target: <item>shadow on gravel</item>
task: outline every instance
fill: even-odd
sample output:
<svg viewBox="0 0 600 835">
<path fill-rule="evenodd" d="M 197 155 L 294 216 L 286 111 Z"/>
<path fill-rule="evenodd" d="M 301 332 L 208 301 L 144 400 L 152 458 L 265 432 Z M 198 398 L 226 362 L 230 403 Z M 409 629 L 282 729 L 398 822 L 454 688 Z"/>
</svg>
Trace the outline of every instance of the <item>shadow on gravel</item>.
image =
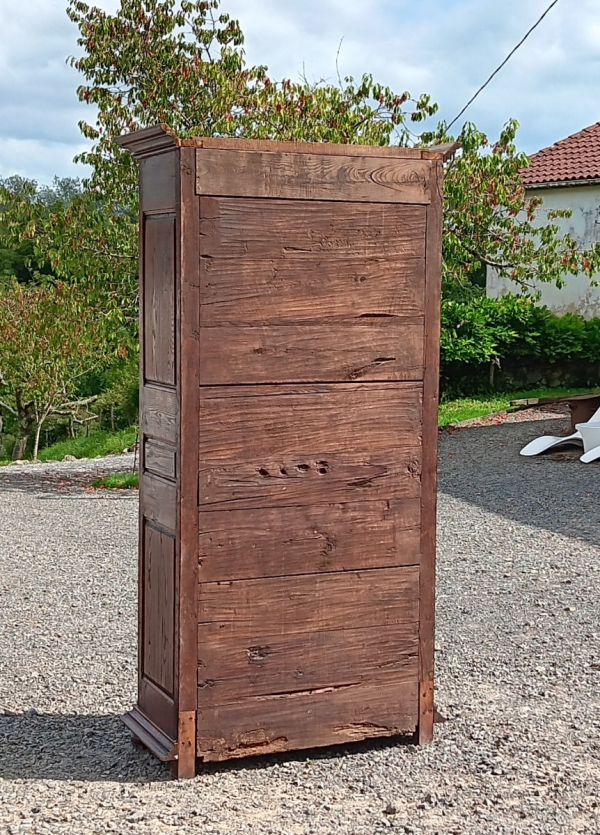
<svg viewBox="0 0 600 835">
<path fill-rule="evenodd" d="M 170 766 L 159 761 L 143 746 L 133 744 L 130 734 L 117 715 L 74 715 L 42 714 L 32 710 L 16 715 L 0 715 L 0 780 L 56 780 L 63 781 L 141 783 L 170 781 L 173 777 Z M 414 747 L 412 737 L 371 740 L 340 746 L 307 750 L 201 765 L 199 773 L 217 773 L 221 771 L 239 771 L 262 770 L 278 763 L 324 759 L 333 760 L 372 750 L 400 747 Z"/>
<path fill-rule="evenodd" d="M 519 523 L 539 528 L 600 546 L 600 517 L 598 513 L 598 495 L 600 488 L 600 462 L 587 465 L 580 463 L 581 448 L 570 447 L 561 452 L 528 458 L 519 455 L 520 449 L 531 440 L 543 434 L 566 434 L 566 425 L 554 420 L 461 428 L 441 433 L 440 442 L 439 492 L 449 495 Z"/>
</svg>

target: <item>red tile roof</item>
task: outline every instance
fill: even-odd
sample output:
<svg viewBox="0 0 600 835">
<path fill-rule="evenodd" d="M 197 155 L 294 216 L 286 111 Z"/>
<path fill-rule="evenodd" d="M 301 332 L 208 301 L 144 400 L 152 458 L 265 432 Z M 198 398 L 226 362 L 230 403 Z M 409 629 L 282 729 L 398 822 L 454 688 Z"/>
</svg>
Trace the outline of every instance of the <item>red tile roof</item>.
<svg viewBox="0 0 600 835">
<path fill-rule="evenodd" d="M 600 179 L 600 121 L 552 145 L 537 152 L 530 157 L 530 166 L 523 171 L 523 180 L 526 185 L 536 185 L 549 183 L 566 184 L 573 181 L 579 181 Z"/>
</svg>

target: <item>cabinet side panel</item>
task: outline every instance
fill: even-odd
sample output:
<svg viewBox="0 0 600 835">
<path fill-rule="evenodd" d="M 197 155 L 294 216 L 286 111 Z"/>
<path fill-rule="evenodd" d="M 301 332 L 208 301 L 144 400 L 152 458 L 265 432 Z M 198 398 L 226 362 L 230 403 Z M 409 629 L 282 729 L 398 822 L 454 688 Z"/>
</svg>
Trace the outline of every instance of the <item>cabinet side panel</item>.
<svg viewBox="0 0 600 835">
<path fill-rule="evenodd" d="M 140 210 L 140 327 L 141 349 L 140 392 L 140 498 L 139 581 L 139 688 L 137 711 L 174 743 L 177 738 L 178 663 L 177 623 L 176 612 L 179 585 L 178 560 L 179 546 L 177 509 L 179 468 L 178 448 L 180 435 L 177 344 L 178 202 L 176 174 L 179 154 L 175 151 L 141 161 Z"/>
</svg>

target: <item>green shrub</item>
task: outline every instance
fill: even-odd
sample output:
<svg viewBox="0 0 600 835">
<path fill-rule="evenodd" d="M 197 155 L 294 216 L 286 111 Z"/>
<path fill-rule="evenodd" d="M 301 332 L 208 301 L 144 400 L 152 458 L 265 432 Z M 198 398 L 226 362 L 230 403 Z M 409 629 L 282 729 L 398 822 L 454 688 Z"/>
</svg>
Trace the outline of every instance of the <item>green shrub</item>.
<svg viewBox="0 0 600 835">
<path fill-rule="evenodd" d="M 509 294 L 496 299 L 480 296 L 463 299 L 444 299 L 442 306 L 441 365 L 442 390 L 446 396 L 472 395 L 513 385 L 510 380 L 503 380 L 501 370 L 505 361 L 519 361 L 525 368 L 529 362 L 553 364 L 600 362 L 600 318 L 587 321 L 578 314 L 556 315 L 546 308 L 537 306 L 531 299 Z"/>
</svg>

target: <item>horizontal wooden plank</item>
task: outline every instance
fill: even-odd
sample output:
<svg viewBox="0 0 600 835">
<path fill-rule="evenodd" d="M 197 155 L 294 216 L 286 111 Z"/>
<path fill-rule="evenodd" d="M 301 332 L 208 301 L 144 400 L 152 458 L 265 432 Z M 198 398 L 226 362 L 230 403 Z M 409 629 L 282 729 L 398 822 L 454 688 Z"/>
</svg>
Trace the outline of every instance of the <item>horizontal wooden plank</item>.
<svg viewBox="0 0 600 835">
<path fill-rule="evenodd" d="M 156 477 L 148 473 L 142 473 L 140 480 L 140 506 L 145 519 L 168 532 L 176 532 L 177 509 L 176 505 L 177 495 L 176 484 Z"/>
<path fill-rule="evenodd" d="M 277 382 L 410 380 L 417 381 L 423 378 L 423 353 L 424 337 L 423 320 L 385 318 L 364 323 L 338 324 L 324 320 L 317 324 L 246 327 L 236 325 L 200 329 L 201 381 L 203 385 Z"/>
<path fill-rule="evenodd" d="M 294 201 L 215 198 L 202 197 L 200 201 L 200 254 L 202 263 L 213 258 L 268 259 L 287 259 L 291 261 L 304 256 L 304 262 L 314 264 L 324 259 L 330 262 L 363 260 L 369 258 L 383 259 L 391 264 L 410 258 L 424 258 L 425 252 L 426 208 L 419 206 L 412 206 L 356 203 L 336 206 L 335 214 L 329 203 L 316 201 Z"/>
<path fill-rule="evenodd" d="M 158 475 L 171 480 L 175 480 L 177 473 L 177 451 L 175 447 L 145 437 L 144 448 L 144 469 L 153 474 Z"/>
<path fill-rule="evenodd" d="M 199 543 L 200 581 L 205 582 L 220 580 L 242 579 L 416 564 L 420 558 L 420 498 L 401 500 L 368 501 L 345 504 L 326 503 L 321 506 L 265 507 L 253 510 L 227 510 L 201 513 Z"/>
<path fill-rule="evenodd" d="M 221 137 L 199 137 L 179 140 L 181 146 L 190 146 L 200 148 L 214 148 L 228 150 L 254 150 L 279 153 L 283 151 L 301 154 L 305 153 L 330 155 L 332 153 L 339 156 L 354 156 L 358 153 L 362 156 L 385 157 L 412 159 L 418 159 L 425 158 L 424 153 L 427 149 L 401 147 L 397 146 L 367 146 L 363 145 L 276 140 L 263 140 Z"/>
<path fill-rule="evenodd" d="M 311 690 L 363 683 L 384 673 L 393 676 L 398 681 L 418 681 L 418 623 L 360 629 L 349 629 L 289 635 L 274 634 L 266 638 L 245 640 L 224 638 L 218 633 L 205 638 L 203 625 L 199 627 L 198 668 L 198 703 L 201 710 L 217 705 L 226 704 L 250 697 Z"/>
<path fill-rule="evenodd" d="M 201 387 L 200 403 L 200 460 L 202 464 L 230 463 L 253 460 L 258 470 L 263 466 L 260 460 L 271 461 L 278 455 L 283 463 L 291 459 L 296 466 L 319 467 L 326 470 L 326 463 L 321 465 L 329 453 L 350 450 L 368 450 L 372 454 L 404 445 L 417 446 L 420 441 L 421 385 L 414 383 L 342 383 L 329 385 Z M 309 454 L 317 454 L 314 460 L 303 460 Z"/>
<path fill-rule="evenodd" d="M 349 448 L 355 443 L 359 448 L 349 453 L 328 453 L 324 455 L 307 450 L 302 443 L 298 443 L 298 455 L 254 455 L 251 449 L 230 462 L 201 461 L 199 474 L 200 512 L 270 507 L 313 506 L 362 501 L 390 501 L 421 496 L 421 446 L 391 448 L 371 454 L 363 452 L 359 442 L 352 438 Z M 337 445 L 343 445 L 343 434 L 341 429 Z"/>
<path fill-rule="evenodd" d="M 317 324 L 322 321 L 341 324 L 359 322 L 370 323 L 378 317 L 410 317 L 422 315 L 424 307 L 424 259 L 416 257 L 399 258 L 394 261 L 379 257 L 359 258 L 336 257 L 336 253 L 314 253 L 290 249 L 286 253 L 260 259 L 241 256 L 231 257 L 214 252 L 210 258 L 203 258 L 201 264 L 201 302 L 200 313 L 202 327 L 214 327 L 220 325 Z"/>
<path fill-rule="evenodd" d="M 179 431 L 179 401 L 176 389 L 156 387 L 151 385 L 144 385 L 141 392 L 140 431 L 141 436 L 149 436 L 155 439 L 173 443 L 177 442 Z"/>
<path fill-rule="evenodd" d="M 308 575 L 300 575 L 253 580 L 227 581 L 201 584 L 199 588 L 199 620 L 204 626 L 205 641 L 218 632 L 222 637 L 262 639 L 274 634 L 288 635 L 296 633 L 319 632 L 347 628 L 363 628 L 415 622 L 418 618 L 419 566 L 404 566 L 395 568 Z"/>
<path fill-rule="evenodd" d="M 399 681 L 391 675 L 359 684 L 299 693 L 244 699 L 239 702 L 198 711 L 197 755 L 208 761 L 217 761 L 240 757 L 353 742 L 367 738 L 395 736 L 414 732 L 417 723 L 418 683 Z"/>
<path fill-rule="evenodd" d="M 240 150 L 234 151 L 205 148 L 196 152 L 196 189 L 198 194 L 242 197 L 395 203 L 428 204 L 431 200 L 430 184 L 431 174 L 431 162 L 425 160 L 376 157 L 357 154 L 351 157 L 332 154 L 298 154 L 287 152 L 267 152 L 255 150 Z"/>
<path fill-rule="evenodd" d="M 393 263 L 374 257 L 362 259 L 330 258 L 325 254 L 312 256 L 311 252 L 291 251 L 287 255 L 261 259 L 221 256 L 203 260 L 201 267 L 201 322 L 204 327 L 231 324 L 246 325 L 319 323 L 324 317 L 328 321 L 341 323 L 389 317 L 412 317 L 422 315 L 424 304 L 423 282 L 424 260 L 418 257 L 399 259 Z"/>
</svg>

